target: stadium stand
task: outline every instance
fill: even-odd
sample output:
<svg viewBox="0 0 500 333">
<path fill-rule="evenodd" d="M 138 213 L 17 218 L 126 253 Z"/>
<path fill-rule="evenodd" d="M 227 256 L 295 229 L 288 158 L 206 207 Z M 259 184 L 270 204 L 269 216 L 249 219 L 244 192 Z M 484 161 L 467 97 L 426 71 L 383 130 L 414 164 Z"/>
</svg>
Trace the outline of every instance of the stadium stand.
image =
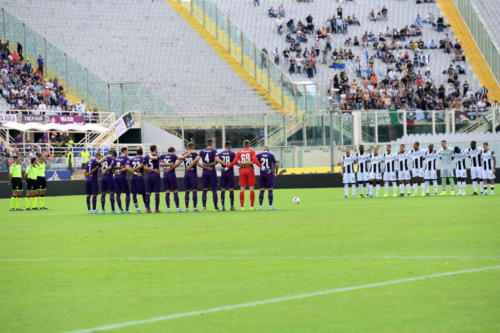
<svg viewBox="0 0 500 333">
<path fill-rule="evenodd" d="M 272 108 L 217 55 L 165 1 L 141 1 L 125 0 L 101 1 L 97 0 L 68 2 L 55 0 L 23 0 L 14 2 L 1 0 L 0 5 L 21 20 L 28 24 L 62 50 L 108 82 L 136 81 L 141 82 L 169 104 L 176 111 L 234 112 L 241 111 L 255 111 L 272 112 Z"/>
<path fill-rule="evenodd" d="M 416 4 L 415 1 L 387 0 L 337 2 L 325 0 L 318 0 L 307 4 L 290 1 L 270 0 L 259 6 L 254 6 L 249 2 L 245 2 L 243 6 L 247 6 L 247 10 L 241 10 L 242 3 L 235 1 L 216 1 L 217 5 L 223 10 L 240 29 L 266 51 L 271 59 L 280 64 L 282 69 L 298 79 L 308 78 L 315 82 L 323 89 L 331 92 L 342 86 L 343 75 L 347 77 L 351 87 L 369 84 L 371 80 L 366 76 L 366 82 L 360 77 L 368 75 L 365 71 L 367 64 L 373 63 L 372 73 L 378 75 L 376 79 L 380 84 L 388 72 L 389 67 L 393 69 L 392 75 L 399 76 L 397 59 L 407 56 L 409 64 L 415 65 L 417 76 L 421 75 L 424 82 L 432 81 L 438 89 L 443 85 L 442 92 L 448 97 L 454 89 L 450 87 L 450 76 L 456 81 L 462 96 L 465 84 L 470 96 L 460 97 L 465 107 L 475 106 L 483 103 L 482 99 L 485 95 L 468 62 L 464 61 L 462 47 L 444 20 L 440 21 L 443 15 L 436 3 L 426 3 Z M 433 103 L 430 98 L 426 107 L 432 109 L 462 107 L 450 97 L 446 103 Z M 342 109 L 351 109 L 366 108 L 367 104 L 346 100 L 340 100 Z M 315 60 L 316 70 L 312 69 L 308 72 L 303 69 L 308 66 L 303 53 L 308 53 L 310 60 L 315 51 L 318 55 Z M 286 60 L 283 51 L 294 45 L 293 41 L 300 41 L 301 53 L 290 52 Z M 297 74 L 297 66 L 291 70 L 290 62 L 294 56 L 296 63 L 302 63 L 301 73 Z M 384 100 L 380 99 L 379 103 L 372 103 L 368 108 L 382 108 Z M 392 38 L 394 32 L 394 28 L 400 38 Z M 395 107 L 404 107 L 406 103 L 402 102 Z M 344 21 L 337 21 L 340 13 Z M 408 35 L 401 39 L 402 32 Z M 411 42 L 417 43 L 412 49 Z M 386 61 L 382 61 L 382 57 L 388 57 Z M 482 91 L 474 96 L 475 92 Z M 387 46 L 383 49 L 384 42 Z M 327 47 L 327 41 L 331 47 Z M 392 59 L 391 53 L 396 59 Z"/>
<path fill-rule="evenodd" d="M 488 0 L 470 0 L 471 4 L 475 7 L 480 19 L 485 25 L 489 32 L 490 35 L 498 49 L 500 45 L 500 27 L 498 24 L 498 3 L 494 1 Z"/>
</svg>

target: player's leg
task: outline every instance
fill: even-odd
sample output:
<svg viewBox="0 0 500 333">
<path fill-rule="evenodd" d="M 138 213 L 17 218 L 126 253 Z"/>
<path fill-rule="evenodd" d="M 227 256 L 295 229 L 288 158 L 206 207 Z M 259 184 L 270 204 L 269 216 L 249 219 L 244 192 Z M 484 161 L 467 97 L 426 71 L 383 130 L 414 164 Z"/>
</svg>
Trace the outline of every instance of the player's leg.
<svg viewBox="0 0 500 333">
<path fill-rule="evenodd" d="M 148 213 L 152 213 L 150 200 L 154 185 L 154 181 L 151 176 L 150 174 L 147 179 L 146 188 L 145 198 L 145 202 L 146 212 Z"/>
<path fill-rule="evenodd" d="M 254 185 L 250 186 L 249 185 L 250 199 L 250 209 L 253 209 L 254 208 L 255 198 L 255 194 Z"/>
<path fill-rule="evenodd" d="M 254 208 L 255 198 L 255 193 L 254 189 L 256 182 L 256 178 L 253 169 L 249 169 L 248 180 L 249 189 L 250 195 L 250 205 L 252 210 Z"/>
<path fill-rule="evenodd" d="M 196 187 L 192 192 L 193 209 L 193 211 L 197 212 L 199 211 L 197 206 L 198 200 L 198 191 Z"/>
<path fill-rule="evenodd" d="M 121 192 L 120 183 L 118 179 L 114 180 L 113 181 L 113 186 L 115 194 L 116 202 L 120 213 L 122 213 L 124 212 L 121 199 Z"/>
<path fill-rule="evenodd" d="M 394 197 L 397 196 L 397 185 L 396 176 L 395 172 L 391 172 L 391 177 L 392 183 L 393 195 Z"/>
<path fill-rule="evenodd" d="M 495 181 L 495 176 L 496 175 L 492 174 L 492 178 L 490 180 L 490 195 L 494 195 Z"/>
<path fill-rule="evenodd" d="M 121 189 L 124 194 L 125 192 L 125 210 L 128 214 L 130 211 L 129 212 L 130 204 L 130 190 L 127 179 L 121 179 Z"/>
<path fill-rule="evenodd" d="M 367 196 L 371 198 L 372 196 L 373 198 L 373 188 L 374 180 L 370 173 L 370 176 L 367 183 Z"/>
<path fill-rule="evenodd" d="M 185 211 L 188 212 L 189 210 L 190 194 L 190 189 L 189 191 L 186 187 L 185 192 Z"/>
<path fill-rule="evenodd" d="M 132 200 L 136 213 L 139 213 L 140 211 L 140 210 L 137 197 L 138 191 L 138 186 L 137 181 L 136 179 L 132 179 L 130 185 L 132 196 Z"/>
<path fill-rule="evenodd" d="M 244 209 L 245 197 L 245 191 L 248 184 L 248 174 L 246 170 L 248 169 L 244 168 L 240 168 L 240 174 L 239 178 L 240 192 L 239 194 L 240 198 L 240 206 L 243 210 Z"/>
<path fill-rule="evenodd" d="M 390 180 L 388 171 L 383 173 L 384 189 L 384 197 L 388 197 L 389 187 L 389 182 Z"/>
<path fill-rule="evenodd" d="M 209 187 L 212 193 L 212 198 L 215 210 L 219 210 L 218 202 L 217 189 L 217 175 L 214 169 L 210 174 L 210 182 Z"/>
<path fill-rule="evenodd" d="M 14 211 L 15 210 L 16 198 L 16 192 L 13 187 L 12 189 L 10 203 L 10 211 Z"/>
<path fill-rule="evenodd" d="M 356 190 L 357 188 L 355 174 L 353 173 L 351 173 L 350 176 L 351 190 L 353 198 L 354 197 L 356 197 Z"/>
<path fill-rule="evenodd" d="M 165 192 L 165 202 L 168 212 L 170 209 L 170 185 L 169 178 L 166 173 L 165 175 L 164 173 L 163 182 L 162 180 L 163 185 L 163 189 Z"/>
<path fill-rule="evenodd" d="M 180 204 L 178 188 L 173 191 L 174 203 L 176 207 L 176 212 L 182 212 L 181 207 L 180 209 Z"/>
<path fill-rule="evenodd" d="M 342 179 L 344 186 L 344 198 L 348 198 L 349 190 L 349 181 L 347 173 L 344 172 L 342 176 L 343 179 Z"/>
<path fill-rule="evenodd" d="M 221 210 L 224 211 L 225 211 L 225 203 L 226 189 L 223 187 L 221 187 L 220 199 L 221 201 Z"/>
<path fill-rule="evenodd" d="M 229 194 L 231 210 L 232 211 L 236 210 L 234 205 L 235 197 L 234 190 L 234 186 L 230 188 L 229 189 Z"/>
<path fill-rule="evenodd" d="M 382 181 L 377 175 L 377 179 L 375 181 L 376 185 L 375 183 L 376 191 L 376 197 L 379 197 L 380 193 L 380 190 Z"/>
<path fill-rule="evenodd" d="M 473 195 L 477 195 L 478 194 L 477 191 L 478 180 L 477 169 L 473 167 L 473 168 L 470 169 L 471 174 L 471 178 L 473 190 Z"/>
<path fill-rule="evenodd" d="M 202 178 L 202 209 L 206 211 L 207 195 L 210 179 L 208 173 L 204 170 L 203 169 Z"/>
<path fill-rule="evenodd" d="M 265 194 L 267 180 L 265 175 L 261 174 L 259 178 L 259 205 L 258 209 L 261 210 L 262 210 L 263 203 Z"/>
<path fill-rule="evenodd" d="M 450 170 L 449 174 L 448 181 L 450 185 L 451 192 L 450 193 L 451 195 L 455 195 L 455 179 L 453 177 L 453 172 Z"/>
<path fill-rule="evenodd" d="M 447 190 L 446 189 L 446 185 L 447 179 L 445 174 L 445 170 L 441 170 L 442 174 L 441 175 L 441 191 L 440 195 L 445 195 Z"/>
<path fill-rule="evenodd" d="M 171 175 L 170 182 L 170 192 L 172 192 L 173 193 L 174 203 L 176 207 L 176 212 L 182 212 L 181 207 L 180 209 L 179 194 L 179 189 L 177 179 L 175 173 Z"/>
<path fill-rule="evenodd" d="M 267 187 L 268 197 L 269 209 L 274 210 L 276 209 L 274 205 L 273 206 L 274 197 L 274 193 L 275 177 L 272 173 L 269 177 Z"/>
<path fill-rule="evenodd" d="M 488 185 L 489 181 L 485 176 L 482 182 L 482 194 L 484 195 L 488 195 Z"/>
<path fill-rule="evenodd" d="M 41 178 L 40 183 L 41 181 L 41 184 L 39 192 L 39 208 L 44 210 L 48 208 L 45 207 L 45 198 L 47 190 L 47 186 L 46 179 L 45 177 L 39 177 Z"/>
</svg>

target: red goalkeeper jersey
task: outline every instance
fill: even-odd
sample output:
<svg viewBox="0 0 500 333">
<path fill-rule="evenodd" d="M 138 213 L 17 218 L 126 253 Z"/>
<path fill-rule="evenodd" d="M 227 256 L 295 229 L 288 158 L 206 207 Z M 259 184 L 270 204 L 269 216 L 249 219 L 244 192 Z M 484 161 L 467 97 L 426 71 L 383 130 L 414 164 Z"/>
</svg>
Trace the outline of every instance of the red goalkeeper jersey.
<svg viewBox="0 0 500 333">
<path fill-rule="evenodd" d="M 256 154 L 254 150 L 250 149 L 243 149 L 239 151 L 238 151 L 236 155 L 236 158 L 228 165 L 226 166 L 229 168 L 233 167 L 235 164 L 239 162 L 244 163 L 252 162 L 260 168 L 262 167 L 256 156 Z"/>
</svg>

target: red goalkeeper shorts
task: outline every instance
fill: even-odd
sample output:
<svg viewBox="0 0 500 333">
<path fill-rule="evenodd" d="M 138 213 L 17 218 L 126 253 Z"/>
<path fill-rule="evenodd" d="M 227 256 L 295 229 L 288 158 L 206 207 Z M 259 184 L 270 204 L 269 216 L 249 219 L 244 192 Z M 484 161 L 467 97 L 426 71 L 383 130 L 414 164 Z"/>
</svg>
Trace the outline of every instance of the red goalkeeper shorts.
<svg viewBox="0 0 500 333">
<path fill-rule="evenodd" d="M 239 185 L 244 187 L 249 186 L 255 186 L 256 182 L 255 174 L 254 171 L 253 167 L 251 168 L 240 168 L 239 173 L 240 171 L 239 180 Z"/>
</svg>

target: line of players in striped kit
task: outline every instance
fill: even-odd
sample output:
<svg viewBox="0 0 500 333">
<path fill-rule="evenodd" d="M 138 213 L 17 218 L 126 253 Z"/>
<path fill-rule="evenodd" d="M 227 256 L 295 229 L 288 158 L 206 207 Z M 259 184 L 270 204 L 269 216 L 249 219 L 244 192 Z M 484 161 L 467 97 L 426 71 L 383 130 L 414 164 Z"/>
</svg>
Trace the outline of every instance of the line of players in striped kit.
<svg viewBox="0 0 500 333">
<path fill-rule="evenodd" d="M 483 147 L 477 147 L 476 141 L 472 141 L 469 148 L 462 150 L 458 147 L 448 148 L 447 140 L 441 140 L 441 150 L 436 151 L 433 144 L 429 144 L 427 150 L 421 149 L 419 142 L 415 142 L 411 150 L 407 151 L 405 145 L 401 144 L 397 153 L 392 151 L 391 145 L 387 145 L 385 153 L 380 153 L 378 147 L 374 146 L 371 153 L 364 150 L 364 146 L 359 146 L 359 152 L 353 154 L 347 147 L 342 158 L 342 166 L 341 170 L 344 186 L 344 198 L 349 197 L 349 187 L 351 187 L 352 196 L 356 197 L 357 188 L 361 198 L 365 195 L 364 190 L 366 186 L 367 197 L 379 196 L 382 182 L 384 186 L 384 197 L 388 197 L 392 184 L 392 196 L 418 196 L 420 186 L 420 195 L 429 197 L 432 183 L 434 195 L 438 195 L 438 184 L 437 161 L 440 160 L 440 174 L 442 190 L 439 195 L 446 195 L 447 180 L 451 188 L 450 195 L 455 195 L 455 185 L 458 190 L 457 195 L 465 195 L 467 175 L 466 159 L 470 160 L 470 177 L 473 189 L 473 195 L 478 195 L 478 185 L 481 195 L 494 194 L 496 156 L 487 143 L 483 143 Z M 413 193 L 411 190 L 413 184 Z M 490 188 L 488 193 L 488 184 Z"/>
<path fill-rule="evenodd" d="M 156 145 L 152 145 L 148 154 L 144 155 L 142 149 L 138 150 L 136 156 L 130 157 L 126 147 L 122 147 L 120 157 L 112 150 L 107 156 L 103 156 L 99 153 L 85 165 L 86 189 L 86 201 L 89 214 L 106 213 L 106 203 L 108 195 L 111 212 L 129 213 L 131 198 L 137 214 L 141 212 L 137 196 L 141 195 L 147 213 L 161 213 L 160 209 L 162 185 L 165 192 L 165 201 L 168 212 L 171 206 L 170 195 L 172 193 L 176 212 L 182 212 L 179 197 L 179 189 L 176 173 L 176 169 L 182 164 L 184 168 L 185 212 L 189 211 L 190 203 L 194 212 L 198 212 L 198 178 L 197 169 L 202 168 L 201 184 L 202 192 L 202 209 L 207 210 L 208 192 L 212 192 L 212 199 L 215 210 L 235 210 L 234 199 L 235 178 L 234 166 L 239 166 L 240 206 L 244 210 L 245 202 L 245 191 L 248 186 L 250 194 L 250 208 L 254 209 L 255 199 L 254 187 L 256 183 L 254 164 L 260 168 L 259 191 L 259 210 L 263 209 L 264 196 L 267 190 L 269 209 L 273 210 L 274 188 L 275 177 L 278 169 L 278 162 L 268 148 L 258 154 L 250 148 L 250 141 L 246 140 L 243 149 L 237 152 L 232 151 L 230 142 L 225 142 L 225 149 L 219 153 L 213 146 L 213 140 L 208 140 L 206 147 L 198 152 L 194 148 L 193 142 L 188 144 L 187 151 L 177 156 L 175 148 L 170 147 L 167 154 L 158 154 Z M 215 168 L 218 163 L 222 166 L 220 182 L 220 206 L 217 193 L 217 174 Z M 101 210 L 97 211 L 97 198 L 100 192 Z M 229 205 L 226 207 L 226 192 L 229 192 Z M 154 195 L 154 209 L 151 196 Z M 125 198 L 125 203 L 121 199 L 123 194 Z M 163 169 L 163 178 L 161 178 L 161 169 Z M 101 180 L 99 185 L 99 173 Z"/>
</svg>

